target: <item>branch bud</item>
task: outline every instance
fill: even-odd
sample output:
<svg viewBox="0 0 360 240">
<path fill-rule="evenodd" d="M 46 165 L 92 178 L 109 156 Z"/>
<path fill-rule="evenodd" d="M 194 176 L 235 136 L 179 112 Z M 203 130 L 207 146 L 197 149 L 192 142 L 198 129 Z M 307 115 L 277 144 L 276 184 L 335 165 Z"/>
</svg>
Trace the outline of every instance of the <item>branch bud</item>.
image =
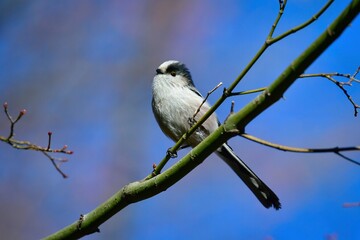
<svg viewBox="0 0 360 240">
<path fill-rule="evenodd" d="M 22 116 L 26 114 L 26 109 L 24 109 L 20 111 L 19 115 Z"/>
</svg>

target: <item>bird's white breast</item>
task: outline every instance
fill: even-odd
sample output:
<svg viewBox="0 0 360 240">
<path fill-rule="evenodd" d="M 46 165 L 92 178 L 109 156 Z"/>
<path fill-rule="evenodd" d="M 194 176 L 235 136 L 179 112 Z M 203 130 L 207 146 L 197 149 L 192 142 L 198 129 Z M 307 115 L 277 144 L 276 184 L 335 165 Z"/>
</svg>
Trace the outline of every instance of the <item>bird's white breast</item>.
<svg viewBox="0 0 360 240">
<path fill-rule="evenodd" d="M 153 110 L 156 118 L 163 132 L 172 139 L 176 141 L 187 131 L 190 129 L 191 125 L 188 120 L 192 118 L 195 112 L 199 107 L 202 104 L 203 98 L 186 86 L 182 85 L 182 81 L 174 77 L 170 77 L 169 75 L 155 75 L 152 87 L 153 93 Z M 203 125 L 203 127 L 198 129 L 195 133 L 191 135 L 187 142 L 190 146 L 195 146 L 218 127 L 217 119 L 214 113 Z M 202 117 L 210 107 L 207 103 L 205 103 L 195 118 L 197 120 Z"/>
</svg>

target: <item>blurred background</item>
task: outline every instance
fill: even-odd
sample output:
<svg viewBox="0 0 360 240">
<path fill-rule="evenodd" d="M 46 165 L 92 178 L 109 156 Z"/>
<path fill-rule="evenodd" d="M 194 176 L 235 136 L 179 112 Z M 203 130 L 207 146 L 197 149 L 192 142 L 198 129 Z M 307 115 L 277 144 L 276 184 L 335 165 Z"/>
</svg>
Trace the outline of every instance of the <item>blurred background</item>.
<svg viewBox="0 0 360 240">
<path fill-rule="evenodd" d="M 8 102 L 10 113 L 16 116 L 21 109 L 26 109 L 27 113 L 16 126 L 16 138 L 47 146 L 47 131 L 53 131 L 53 147 L 60 148 L 66 143 L 74 153 L 61 168 L 70 177 L 64 180 L 40 152 L 16 150 L 0 142 L 0 231 L 3 239 L 37 239 L 52 233 L 77 220 L 80 214 L 89 212 L 126 184 L 143 178 L 152 171 L 152 163 L 158 163 L 173 143 L 162 134 L 151 112 L 151 83 L 157 67 L 166 60 L 175 59 L 186 63 L 199 90 L 204 94 L 221 81 L 226 88 L 237 76 L 263 43 L 279 9 L 278 1 L 188 1 L 167 1 L 163 0 L 141 1 L 44 1 L 2 0 L 0 6 L 0 102 Z M 178 183 L 166 191 L 148 200 L 131 205 L 100 226 L 101 232 L 84 238 L 87 239 L 360 239 L 359 208 L 344 208 L 343 203 L 360 201 L 360 168 L 333 154 L 298 154 L 281 152 L 236 137 L 229 142 L 239 155 L 277 194 L 284 207 L 279 211 L 264 208 L 242 182 L 217 156 L 213 155 Z M 250 134 L 278 143 L 293 146 L 314 148 L 359 145 L 360 125 L 359 117 L 355 118 L 353 108 L 341 90 L 327 79 L 299 79 L 286 93 L 284 98 L 253 121 L 246 130 Z M 289 37 L 270 48 L 237 88 L 238 91 L 268 86 L 339 14 L 350 1 L 336 1 L 320 19 L 304 30 Z M 360 19 L 358 18 L 332 46 L 308 69 L 306 73 L 332 72 L 353 73 L 359 65 Z M 297 0 L 289 2 L 275 35 L 307 20 L 324 5 L 326 1 Z M 256 95 L 232 98 L 238 111 Z M 0 135 L 8 136 L 9 123 L 4 114 L 0 114 Z M 230 99 L 216 112 L 222 122 L 229 114 Z M 356 102 L 360 103 L 360 84 L 347 89 Z M 219 90 L 210 96 L 210 102 L 214 103 L 223 91 Z M 345 155 L 360 161 L 360 153 L 350 152 Z M 183 156 L 188 150 L 179 152 L 179 157 Z"/>
</svg>

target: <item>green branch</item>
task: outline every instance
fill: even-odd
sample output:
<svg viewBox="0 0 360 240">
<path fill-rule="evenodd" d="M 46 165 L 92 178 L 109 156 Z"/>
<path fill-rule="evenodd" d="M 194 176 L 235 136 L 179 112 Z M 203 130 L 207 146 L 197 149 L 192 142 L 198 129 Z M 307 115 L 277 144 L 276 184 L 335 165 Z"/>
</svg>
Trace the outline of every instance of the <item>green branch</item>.
<svg viewBox="0 0 360 240">
<path fill-rule="evenodd" d="M 284 93 L 306 68 L 316 60 L 340 35 L 357 15 L 360 9 L 360 0 L 354 0 L 349 5 L 331 25 L 286 69 L 266 90 L 238 112 L 231 115 L 225 123 L 184 157 L 164 172 L 149 179 L 128 184 L 110 198 L 88 214 L 82 215 L 79 220 L 59 231 L 47 237 L 46 239 L 75 239 L 98 231 L 98 227 L 122 209 L 131 204 L 154 196 L 165 190 L 177 182 L 205 160 L 209 155 L 230 138 L 234 136 L 256 117 L 282 97 Z"/>
<path fill-rule="evenodd" d="M 359 14 L 360 4 L 360 0 L 354 0 L 349 5 L 319 37 L 298 57 L 293 61 L 271 85 L 255 99 L 236 114 L 230 116 L 225 124 L 230 130 L 232 125 L 236 125 L 238 129 L 242 129 L 250 122 L 262 112 L 281 98 L 284 93 L 307 68 L 331 45 L 343 32 L 355 17 Z"/>
</svg>

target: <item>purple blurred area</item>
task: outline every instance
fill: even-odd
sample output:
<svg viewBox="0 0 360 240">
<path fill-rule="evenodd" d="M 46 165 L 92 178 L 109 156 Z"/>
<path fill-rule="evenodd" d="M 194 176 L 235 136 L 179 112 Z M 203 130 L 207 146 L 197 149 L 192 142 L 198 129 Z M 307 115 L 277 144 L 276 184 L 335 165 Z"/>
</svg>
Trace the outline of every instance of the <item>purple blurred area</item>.
<svg viewBox="0 0 360 240">
<path fill-rule="evenodd" d="M 77 220 L 81 214 L 89 212 L 126 184 L 143 178 L 152 171 L 152 163 L 158 163 L 173 143 L 162 134 L 151 113 L 151 83 L 157 67 L 166 60 L 174 59 L 182 61 L 189 67 L 197 87 L 204 94 L 222 81 L 227 88 L 251 59 L 264 41 L 278 11 L 278 1 L 161 1 L 43 1 L 3 0 L 0 5 L 0 102 L 8 102 L 10 113 L 15 115 L 24 107 L 28 112 L 15 127 L 16 138 L 47 146 L 47 131 L 53 131 L 53 147 L 60 148 L 66 144 L 74 153 L 60 168 L 70 176 L 64 180 L 41 153 L 16 150 L 0 142 L 0 231 L 2 239 L 40 239 Z M 231 170 L 217 156 L 212 156 L 177 184 L 165 192 L 150 199 L 129 206 L 100 227 L 101 231 L 84 239 L 324 239 L 332 237 L 343 239 L 360 239 L 359 208 L 342 208 L 345 202 L 360 202 L 360 168 L 333 154 L 300 154 L 279 152 L 239 138 L 233 138 L 230 143 L 237 153 L 277 194 L 284 207 L 279 211 L 265 209 Z M 252 122 L 246 130 L 250 134 L 281 144 L 302 147 L 327 147 L 359 145 L 360 127 L 359 117 L 355 118 L 352 106 L 341 91 L 327 79 L 299 79 L 286 93 L 283 99 Z M 268 86 L 339 14 L 350 1 L 336 1 L 321 18 L 304 30 L 283 40 L 270 48 L 237 88 L 238 91 Z M 356 19 L 346 31 L 306 72 L 310 73 L 329 72 L 353 73 L 359 65 L 360 20 Z M 289 2 L 275 35 L 308 20 L 326 1 L 297 0 Z M 256 95 L 233 98 L 236 111 L 253 99 Z M 10 127 L 5 115 L 0 113 L 0 135 L 7 135 Z M 348 90 L 354 100 L 360 103 L 360 84 L 354 84 Z M 217 112 L 221 122 L 229 115 L 230 99 Z M 360 153 L 349 152 L 344 155 L 360 161 Z M 222 93 L 219 89 L 209 97 L 213 103 Z M 188 150 L 181 150 L 179 157 L 183 156 Z"/>
</svg>

